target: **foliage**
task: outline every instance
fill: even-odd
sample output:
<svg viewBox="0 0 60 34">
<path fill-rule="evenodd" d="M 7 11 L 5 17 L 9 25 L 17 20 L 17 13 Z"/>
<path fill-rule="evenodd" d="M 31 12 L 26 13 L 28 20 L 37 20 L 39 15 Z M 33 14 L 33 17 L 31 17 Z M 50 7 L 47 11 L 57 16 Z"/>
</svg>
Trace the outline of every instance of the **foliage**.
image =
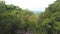
<svg viewBox="0 0 60 34">
<path fill-rule="evenodd" d="M 0 34 L 16 34 L 17 32 L 17 30 L 22 30 L 29 31 L 27 30 L 31 31 L 32 34 L 60 34 L 59 31 L 60 33 L 60 1 L 59 0 L 55 1 L 52 5 L 51 3 L 48 8 L 46 8 L 45 12 L 39 14 L 39 16 L 36 15 L 31 11 L 27 9 L 23 9 L 17 6 L 11 5 L 13 4 L 9 5 L 6 5 L 4 1 L 0 1 Z"/>
</svg>

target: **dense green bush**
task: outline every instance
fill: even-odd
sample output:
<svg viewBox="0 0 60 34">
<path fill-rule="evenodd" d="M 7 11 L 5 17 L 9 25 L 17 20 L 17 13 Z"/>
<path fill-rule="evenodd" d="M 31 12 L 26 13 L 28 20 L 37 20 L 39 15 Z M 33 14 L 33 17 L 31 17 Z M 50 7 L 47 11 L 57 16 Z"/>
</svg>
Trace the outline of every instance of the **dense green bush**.
<svg viewBox="0 0 60 34">
<path fill-rule="evenodd" d="M 59 0 L 55 1 L 52 5 L 51 3 L 48 8 L 46 8 L 45 12 L 41 13 L 40 14 L 39 16 L 35 15 L 32 11 L 25 9 L 20 8 L 17 6 L 11 5 L 13 4 L 9 5 L 6 5 L 4 1 L 0 1 L 0 34 L 16 34 L 17 30 L 23 30 L 27 31 L 27 30 L 31 31 L 32 34 L 60 34 L 60 1 Z"/>
</svg>

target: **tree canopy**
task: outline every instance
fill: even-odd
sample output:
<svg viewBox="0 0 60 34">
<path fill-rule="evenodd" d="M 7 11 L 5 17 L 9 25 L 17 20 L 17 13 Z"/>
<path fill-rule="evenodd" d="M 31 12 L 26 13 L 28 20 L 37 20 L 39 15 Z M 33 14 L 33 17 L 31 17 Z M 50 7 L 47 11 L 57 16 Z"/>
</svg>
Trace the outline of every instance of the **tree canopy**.
<svg viewBox="0 0 60 34">
<path fill-rule="evenodd" d="M 0 34 L 17 34 L 17 30 L 26 31 L 27 33 L 28 29 L 31 33 L 32 34 L 60 34 L 60 1 L 58 0 L 56 1 L 52 4 L 48 5 L 50 6 L 46 8 L 45 12 L 40 13 L 37 17 L 37 15 L 35 15 L 35 13 L 27 9 L 23 9 L 17 6 L 12 5 L 14 4 L 8 5 L 7 4 L 6 6 L 5 1 L 0 1 Z"/>
</svg>

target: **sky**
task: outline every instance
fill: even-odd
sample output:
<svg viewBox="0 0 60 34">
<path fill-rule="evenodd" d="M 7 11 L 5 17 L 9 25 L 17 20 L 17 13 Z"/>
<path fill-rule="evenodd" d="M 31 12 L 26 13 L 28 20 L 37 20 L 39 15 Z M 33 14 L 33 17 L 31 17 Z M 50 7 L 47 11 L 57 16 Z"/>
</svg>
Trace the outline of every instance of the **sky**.
<svg viewBox="0 0 60 34">
<path fill-rule="evenodd" d="M 49 7 L 47 6 L 55 1 L 56 0 L 3 0 L 7 3 L 5 4 L 12 4 L 16 6 L 18 6 L 24 9 L 28 9 L 36 12 L 44 11 L 46 7 Z"/>
</svg>

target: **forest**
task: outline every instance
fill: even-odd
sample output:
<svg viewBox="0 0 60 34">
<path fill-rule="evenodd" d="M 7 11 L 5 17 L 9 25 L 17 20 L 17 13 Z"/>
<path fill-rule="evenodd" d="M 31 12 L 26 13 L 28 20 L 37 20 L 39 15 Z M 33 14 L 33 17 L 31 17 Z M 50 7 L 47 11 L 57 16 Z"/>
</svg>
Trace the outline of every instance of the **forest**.
<svg viewBox="0 0 60 34">
<path fill-rule="evenodd" d="M 38 15 L 38 16 L 33 12 L 32 11 L 27 9 L 23 9 L 17 6 L 12 5 L 14 4 L 8 5 L 7 4 L 6 6 L 5 1 L 0 1 L 0 34 L 60 34 L 60 0 L 56 0 L 55 2 L 49 5 L 50 6 L 46 8 L 45 11 L 39 14 Z"/>
</svg>

